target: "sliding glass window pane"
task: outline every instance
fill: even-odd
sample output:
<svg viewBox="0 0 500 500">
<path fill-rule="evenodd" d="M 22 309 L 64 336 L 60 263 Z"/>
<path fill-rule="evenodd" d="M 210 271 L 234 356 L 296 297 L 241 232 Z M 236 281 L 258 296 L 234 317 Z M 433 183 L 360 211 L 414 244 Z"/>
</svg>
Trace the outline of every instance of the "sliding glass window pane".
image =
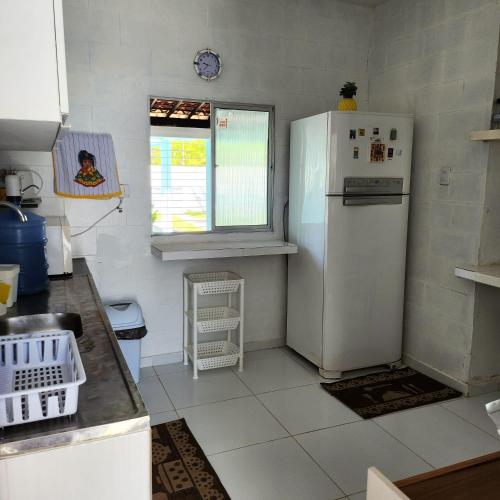
<svg viewBox="0 0 500 500">
<path fill-rule="evenodd" d="M 215 108 L 215 156 L 216 160 L 215 181 L 215 225 L 219 227 L 230 226 L 263 226 L 268 224 L 268 165 L 269 111 L 260 111 Z"/>
<path fill-rule="evenodd" d="M 210 169 L 210 139 L 181 137 L 151 136 L 151 174 L 152 196 L 152 233 L 201 232 L 211 229 L 207 214 L 207 185 L 211 176 L 206 174 Z"/>
</svg>

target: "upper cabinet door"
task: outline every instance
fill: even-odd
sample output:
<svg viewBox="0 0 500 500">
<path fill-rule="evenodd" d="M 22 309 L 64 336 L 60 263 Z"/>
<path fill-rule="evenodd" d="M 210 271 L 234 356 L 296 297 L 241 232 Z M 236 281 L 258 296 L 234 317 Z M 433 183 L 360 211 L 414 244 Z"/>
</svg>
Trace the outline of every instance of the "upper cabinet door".
<svg viewBox="0 0 500 500">
<path fill-rule="evenodd" d="M 60 110 L 63 124 L 69 115 L 69 106 L 67 82 L 67 75 L 65 49 L 64 27 L 63 18 L 63 11 L 62 0 L 53 0 L 54 4 L 55 37 L 56 41 L 56 46 L 57 68 L 58 73 L 59 95 Z"/>
<path fill-rule="evenodd" d="M 2 68 L 2 91 L 0 95 L 0 149 L 44 151 L 50 151 L 62 120 L 62 113 L 68 113 L 68 105 L 63 31 L 62 26 L 62 0 L 3 0 L 0 4 L 0 64 Z"/>
</svg>

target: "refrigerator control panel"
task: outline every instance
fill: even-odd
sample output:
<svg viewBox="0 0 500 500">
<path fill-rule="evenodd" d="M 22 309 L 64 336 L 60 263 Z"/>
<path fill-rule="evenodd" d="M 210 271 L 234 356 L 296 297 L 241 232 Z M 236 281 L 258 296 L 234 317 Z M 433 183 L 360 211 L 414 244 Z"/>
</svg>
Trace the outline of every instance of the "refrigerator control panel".
<svg viewBox="0 0 500 500">
<path fill-rule="evenodd" d="M 403 189 L 403 178 L 389 177 L 346 177 L 344 180 L 344 193 L 349 194 L 374 193 L 384 194 L 385 193 L 402 193 Z"/>
</svg>

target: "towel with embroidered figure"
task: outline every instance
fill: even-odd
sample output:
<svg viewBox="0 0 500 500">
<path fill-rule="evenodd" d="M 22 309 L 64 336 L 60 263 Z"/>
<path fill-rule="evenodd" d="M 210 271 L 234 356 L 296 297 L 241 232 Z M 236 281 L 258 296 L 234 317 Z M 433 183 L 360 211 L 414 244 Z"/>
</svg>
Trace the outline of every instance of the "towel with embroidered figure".
<svg viewBox="0 0 500 500">
<path fill-rule="evenodd" d="M 119 181 L 113 143 L 111 134 L 79 132 L 66 132 L 57 140 L 53 150 L 54 182 L 54 190 L 57 195 L 70 198 L 107 199 L 120 196 L 122 193 Z"/>
</svg>

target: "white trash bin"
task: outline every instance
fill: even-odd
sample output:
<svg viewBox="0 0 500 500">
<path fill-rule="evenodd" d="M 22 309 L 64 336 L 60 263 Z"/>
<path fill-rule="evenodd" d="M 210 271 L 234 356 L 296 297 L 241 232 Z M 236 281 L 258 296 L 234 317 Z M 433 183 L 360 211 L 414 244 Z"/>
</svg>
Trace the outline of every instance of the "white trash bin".
<svg viewBox="0 0 500 500">
<path fill-rule="evenodd" d="M 147 333 L 144 320 L 140 306 L 134 302 L 123 302 L 105 305 L 105 310 L 118 340 L 123 355 L 135 382 L 139 383 L 140 374 L 141 340 Z"/>
</svg>

